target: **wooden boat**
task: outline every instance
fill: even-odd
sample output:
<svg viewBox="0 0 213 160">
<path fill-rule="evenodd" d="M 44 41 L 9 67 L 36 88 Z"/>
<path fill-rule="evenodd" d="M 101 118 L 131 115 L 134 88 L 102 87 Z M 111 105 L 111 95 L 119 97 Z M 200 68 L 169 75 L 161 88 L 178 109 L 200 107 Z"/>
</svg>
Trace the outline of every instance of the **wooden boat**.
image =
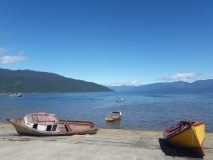
<svg viewBox="0 0 213 160">
<path fill-rule="evenodd" d="M 203 147 L 205 135 L 205 122 L 203 121 L 198 122 L 184 121 L 179 121 L 175 126 L 168 128 L 167 127 L 164 131 L 164 138 L 170 143 L 176 146 L 184 148 L 189 149 L 195 153 L 197 153 L 202 156 L 206 155 L 204 153 Z"/>
<path fill-rule="evenodd" d="M 121 118 L 121 111 L 113 111 L 111 115 L 112 116 L 105 117 L 105 120 L 109 122 L 110 121 L 112 121 L 117 120 Z"/>
<path fill-rule="evenodd" d="M 84 134 L 93 134 L 97 133 L 98 129 L 96 127 L 93 122 L 87 121 L 64 120 L 60 120 L 53 114 L 51 114 L 43 112 L 38 112 L 40 113 L 35 113 L 27 114 L 25 117 L 21 118 L 17 118 L 7 119 L 7 121 L 11 123 L 19 134 L 22 135 L 43 136 L 61 136 L 65 135 Z"/>
</svg>

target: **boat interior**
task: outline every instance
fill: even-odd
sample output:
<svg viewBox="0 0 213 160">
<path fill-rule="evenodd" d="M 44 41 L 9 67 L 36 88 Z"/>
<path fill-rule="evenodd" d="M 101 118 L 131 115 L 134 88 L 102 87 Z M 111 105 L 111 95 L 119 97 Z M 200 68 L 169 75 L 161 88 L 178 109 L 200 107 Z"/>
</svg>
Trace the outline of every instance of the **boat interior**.
<svg viewBox="0 0 213 160">
<path fill-rule="evenodd" d="M 166 132 L 169 133 L 171 133 L 175 131 L 176 132 L 177 132 L 185 128 L 186 128 L 191 125 L 191 122 L 185 121 L 181 121 L 179 122 L 175 125 L 171 126 L 170 128 L 166 128 Z"/>
<path fill-rule="evenodd" d="M 10 119 L 14 122 L 22 126 L 24 126 L 35 129 L 41 131 L 46 131 L 63 132 L 79 131 L 91 129 L 95 127 L 93 123 L 92 122 L 82 121 L 75 121 L 59 120 L 54 116 L 56 115 L 50 114 L 41 113 L 39 114 L 29 114 L 27 115 L 23 118 L 18 118 Z"/>
</svg>

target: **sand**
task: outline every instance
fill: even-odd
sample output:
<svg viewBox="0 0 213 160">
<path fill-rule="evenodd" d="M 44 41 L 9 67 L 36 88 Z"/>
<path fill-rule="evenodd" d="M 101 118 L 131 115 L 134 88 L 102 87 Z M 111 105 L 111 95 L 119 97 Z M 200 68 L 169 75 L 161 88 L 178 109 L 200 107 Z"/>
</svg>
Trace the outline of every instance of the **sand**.
<svg viewBox="0 0 213 160">
<path fill-rule="evenodd" d="M 60 136 L 56 137 L 51 136 L 49 137 L 20 136 L 17 133 L 11 124 L 7 123 L 0 123 L 0 160 L 27 160 L 31 159 L 36 160 L 45 160 L 49 159 L 54 160 L 109 160 L 113 159 L 120 160 L 182 160 L 188 160 L 192 159 L 196 160 L 200 159 L 211 160 L 213 159 L 213 133 L 207 133 L 205 138 L 204 147 L 205 157 L 197 157 L 192 153 L 182 149 L 174 147 L 167 143 L 163 138 L 163 133 L 160 131 L 129 130 L 115 129 L 99 129 L 98 134 L 88 135 Z"/>
</svg>

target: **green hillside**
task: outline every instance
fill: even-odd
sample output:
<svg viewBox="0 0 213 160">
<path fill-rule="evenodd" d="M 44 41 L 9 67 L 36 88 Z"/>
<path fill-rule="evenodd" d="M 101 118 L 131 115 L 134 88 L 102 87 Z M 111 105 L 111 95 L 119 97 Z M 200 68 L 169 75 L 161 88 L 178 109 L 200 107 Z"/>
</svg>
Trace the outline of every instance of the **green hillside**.
<svg viewBox="0 0 213 160">
<path fill-rule="evenodd" d="M 76 92 L 109 92 L 114 91 L 104 86 L 96 84 L 97 83 L 88 82 L 80 80 L 76 80 L 71 78 L 67 78 L 53 73 L 41 72 L 34 71 L 30 70 L 16 70 L 0 69 L 0 93 L 12 93 L 16 92 L 27 93 L 55 93 Z"/>
</svg>

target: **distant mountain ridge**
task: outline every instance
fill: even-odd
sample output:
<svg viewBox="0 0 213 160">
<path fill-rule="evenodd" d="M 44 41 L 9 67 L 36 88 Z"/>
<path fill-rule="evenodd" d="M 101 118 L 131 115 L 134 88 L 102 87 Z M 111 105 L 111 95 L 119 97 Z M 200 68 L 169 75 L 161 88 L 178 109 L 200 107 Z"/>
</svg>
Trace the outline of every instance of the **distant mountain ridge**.
<svg viewBox="0 0 213 160">
<path fill-rule="evenodd" d="M 0 93 L 12 93 L 16 92 L 27 93 L 55 93 L 76 92 L 109 92 L 113 91 L 113 90 L 106 87 L 92 82 L 88 82 L 81 80 L 76 80 L 71 78 L 67 78 L 53 73 L 43 72 L 28 70 L 17 70 L 1 69 L 0 67 Z"/>
<path fill-rule="evenodd" d="M 185 82 L 181 81 L 173 82 L 157 83 L 144 85 L 136 86 L 107 86 L 110 88 L 116 91 L 132 91 L 151 92 L 189 92 L 206 92 L 213 91 L 213 79 L 210 79 L 206 80 L 199 80 L 192 83 Z"/>
</svg>

